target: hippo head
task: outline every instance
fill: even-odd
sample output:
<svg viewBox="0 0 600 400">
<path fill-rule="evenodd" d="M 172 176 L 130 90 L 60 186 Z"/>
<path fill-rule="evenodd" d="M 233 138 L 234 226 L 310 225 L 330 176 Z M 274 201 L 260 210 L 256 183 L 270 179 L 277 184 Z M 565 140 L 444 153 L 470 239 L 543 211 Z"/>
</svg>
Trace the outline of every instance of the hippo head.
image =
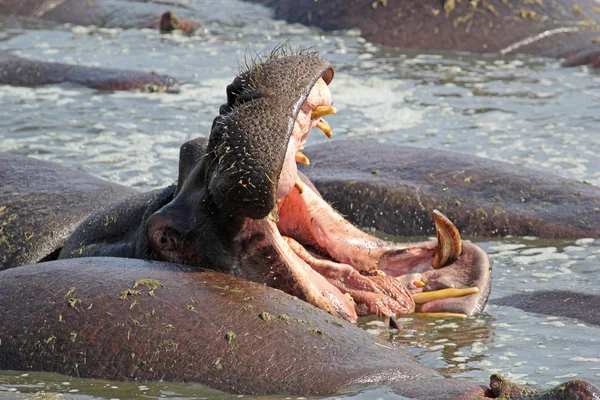
<svg viewBox="0 0 600 400">
<path fill-rule="evenodd" d="M 354 227 L 324 201 L 310 182 L 297 168 L 296 162 L 309 163 L 301 152 L 312 128 L 318 127 L 330 137 L 331 129 L 321 117 L 335 112 L 328 86 L 334 75 L 332 66 L 311 52 L 289 55 L 271 55 L 269 59 L 255 63 L 227 86 L 227 103 L 221 106 L 220 115 L 215 118 L 205 153 L 180 183 L 175 198 L 147 220 L 146 234 L 152 250 L 160 260 L 210 268 L 276 287 L 353 322 L 358 313 L 374 313 L 388 316 L 415 311 L 415 303 L 427 303 L 419 307 L 426 311 L 447 311 L 471 314 L 482 309 L 489 293 L 489 263 L 484 253 L 472 244 L 462 243 L 454 226 L 439 213 L 434 216 L 438 230 L 438 241 L 409 245 L 399 245 L 382 241 Z M 419 300 L 420 293 L 470 286 L 460 300 L 429 298 Z"/>
</svg>

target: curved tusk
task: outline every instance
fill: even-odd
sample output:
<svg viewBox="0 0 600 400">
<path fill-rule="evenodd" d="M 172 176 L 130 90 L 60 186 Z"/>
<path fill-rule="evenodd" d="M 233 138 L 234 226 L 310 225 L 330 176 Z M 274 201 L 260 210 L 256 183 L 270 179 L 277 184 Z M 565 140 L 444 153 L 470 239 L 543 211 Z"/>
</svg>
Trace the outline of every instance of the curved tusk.
<svg viewBox="0 0 600 400">
<path fill-rule="evenodd" d="M 331 138 L 332 136 L 332 130 L 328 123 L 324 120 L 322 119 L 317 123 L 316 127 L 322 130 L 328 138 Z"/>
<path fill-rule="evenodd" d="M 478 287 L 470 287 L 466 288 L 449 288 L 430 291 L 423 292 L 412 294 L 413 299 L 416 304 L 421 304 L 437 300 L 442 300 L 451 298 L 462 297 L 464 296 L 478 293 L 479 291 Z"/>
<path fill-rule="evenodd" d="M 425 313 L 415 312 L 414 315 L 426 317 L 437 318 L 459 318 L 464 319 L 468 317 L 466 314 L 457 313 L 443 312 L 437 312 Z"/>
<path fill-rule="evenodd" d="M 433 268 L 441 268 L 453 262 L 458 259 L 462 252 L 462 244 L 460 235 L 457 229 L 449 219 L 437 210 L 433 210 L 433 214 L 438 242 L 435 252 L 432 264 Z"/>
</svg>

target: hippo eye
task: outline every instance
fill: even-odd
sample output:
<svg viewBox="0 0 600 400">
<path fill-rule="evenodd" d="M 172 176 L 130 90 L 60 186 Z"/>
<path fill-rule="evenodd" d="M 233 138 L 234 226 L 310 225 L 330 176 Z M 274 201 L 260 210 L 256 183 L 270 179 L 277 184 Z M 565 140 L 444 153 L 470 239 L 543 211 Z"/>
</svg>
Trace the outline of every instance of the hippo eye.
<svg viewBox="0 0 600 400">
<path fill-rule="evenodd" d="M 163 231 L 163 233 L 160 239 L 161 247 L 164 247 L 168 241 L 166 231 Z"/>
</svg>

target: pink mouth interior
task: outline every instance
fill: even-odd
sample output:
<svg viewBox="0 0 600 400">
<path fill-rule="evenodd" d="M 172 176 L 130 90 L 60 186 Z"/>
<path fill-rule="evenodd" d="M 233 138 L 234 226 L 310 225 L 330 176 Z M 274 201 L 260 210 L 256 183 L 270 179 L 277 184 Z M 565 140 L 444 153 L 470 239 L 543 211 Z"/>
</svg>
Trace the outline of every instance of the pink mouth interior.
<svg viewBox="0 0 600 400">
<path fill-rule="evenodd" d="M 419 274 L 411 274 L 409 280 L 394 277 L 396 267 L 389 264 L 384 273 L 379 267 L 381 256 L 400 247 L 373 237 L 355 227 L 329 206 L 312 187 L 309 181 L 298 173 L 295 158 L 296 152 L 303 149 L 310 132 L 319 122 L 320 118 L 312 120 L 311 113 L 316 106 L 331 106 L 332 98 L 327 85 L 321 78 L 314 86 L 302 107 L 294 124 L 277 190 L 277 222 L 268 218 L 262 221 L 262 229 L 288 267 L 298 287 L 302 287 L 303 297 L 310 303 L 351 321 L 355 321 L 358 314 L 391 315 L 414 312 L 415 305 L 407 286 L 415 291 L 419 290 L 410 279 L 417 278 Z M 401 248 L 410 270 L 430 270 L 436 243 L 413 248 Z M 305 183 L 302 193 L 294 186 L 299 178 Z"/>
</svg>

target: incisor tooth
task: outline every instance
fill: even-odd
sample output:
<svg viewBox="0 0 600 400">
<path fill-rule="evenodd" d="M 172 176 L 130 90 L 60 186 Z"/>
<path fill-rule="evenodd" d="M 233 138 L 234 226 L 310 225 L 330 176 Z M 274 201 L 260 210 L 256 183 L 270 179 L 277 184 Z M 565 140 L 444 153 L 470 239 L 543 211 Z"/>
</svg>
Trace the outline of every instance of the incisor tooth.
<svg viewBox="0 0 600 400">
<path fill-rule="evenodd" d="M 426 317 L 437 318 L 460 318 L 464 319 L 468 317 L 466 314 L 459 313 L 441 312 L 431 312 L 429 313 L 415 312 L 415 315 Z"/>
<path fill-rule="evenodd" d="M 304 190 L 304 185 L 301 180 L 300 180 L 298 176 L 295 183 L 295 188 L 298 189 L 299 193 L 302 194 Z"/>
<path fill-rule="evenodd" d="M 312 119 L 316 119 L 326 115 L 334 114 L 338 111 L 335 107 L 327 106 L 316 106 L 318 107 L 314 107 L 311 113 L 311 117 Z"/>
<path fill-rule="evenodd" d="M 416 305 L 417 304 L 421 304 L 437 300 L 442 300 L 452 298 L 461 297 L 477 293 L 479 291 L 478 287 L 470 287 L 466 288 L 449 288 L 411 294 Z"/>
<path fill-rule="evenodd" d="M 331 128 L 327 122 L 324 120 L 322 119 L 317 123 L 316 127 L 322 130 L 328 138 L 331 138 L 332 136 L 332 132 Z"/>
<path fill-rule="evenodd" d="M 297 151 L 295 155 L 295 161 L 305 165 L 310 165 L 310 161 L 309 160 L 302 152 L 298 151 Z"/>
<path fill-rule="evenodd" d="M 437 210 L 433 210 L 433 214 L 438 242 L 435 252 L 432 264 L 433 268 L 441 268 L 453 262 L 458 259 L 462 252 L 462 244 L 459 232 L 449 219 Z"/>
</svg>

